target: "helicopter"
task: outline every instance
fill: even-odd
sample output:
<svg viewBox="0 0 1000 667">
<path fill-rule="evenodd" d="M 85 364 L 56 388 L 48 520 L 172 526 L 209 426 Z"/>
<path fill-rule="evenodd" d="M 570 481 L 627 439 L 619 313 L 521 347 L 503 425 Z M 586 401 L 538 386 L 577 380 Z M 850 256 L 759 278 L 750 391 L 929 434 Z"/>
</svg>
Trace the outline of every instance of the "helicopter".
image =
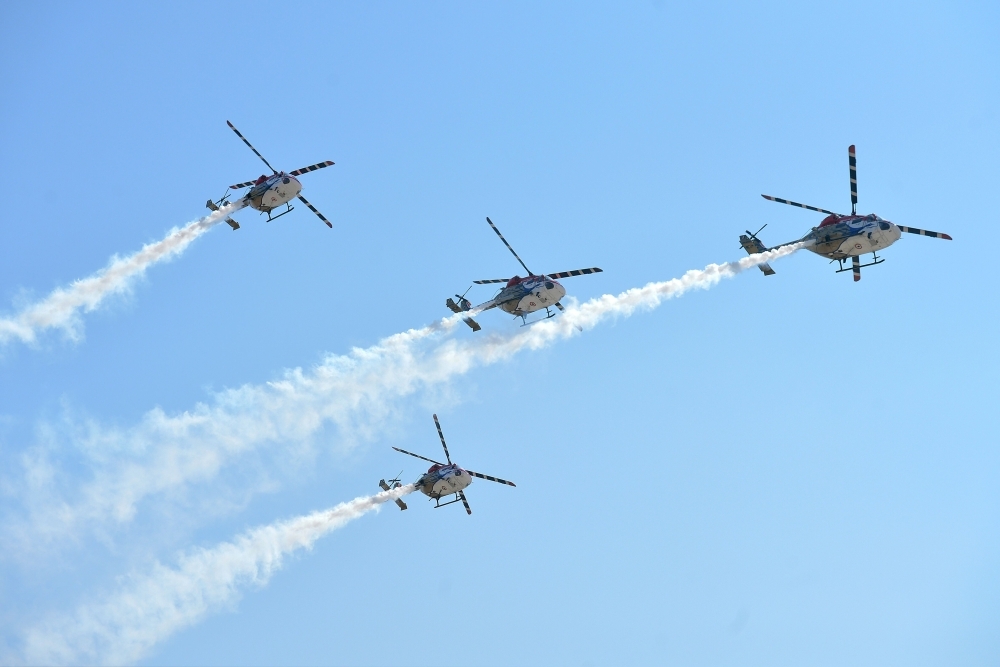
<svg viewBox="0 0 1000 667">
<path fill-rule="evenodd" d="M 507 283 L 491 300 L 474 307 L 465 296 L 456 294 L 457 302 L 450 298 L 446 299 L 446 306 L 455 313 L 471 313 L 463 321 L 475 331 L 479 331 L 482 327 L 470 316 L 497 307 L 506 312 L 522 319 L 522 327 L 527 323 L 526 316 L 544 308 L 546 312 L 545 320 L 554 316 L 550 309 L 554 306 L 560 310 L 565 310 L 559 300 L 566 294 L 565 288 L 556 281 L 563 278 L 602 272 L 602 269 L 596 267 L 550 274 L 537 275 L 530 270 L 513 249 L 493 222 L 488 217 L 485 219 L 529 275 L 523 278 L 519 277 L 472 281 L 477 284 Z"/>
<path fill-rule="evenodd" d="M 394 479 L 389 480 L 388 484 L 383 478 L 379 482 L 379 486 L 385 491 L 389 491 L 393 489 L 399 488 L 402 486 L 400 478 L 403 472 L 401 471 Z M 401 498 L 396 498 L 395 502 L 401 510 L 407 510 L 407 505 L 402 500 Z"/>
<path fill-rule="evenodd" d="M 240 208 L 248 206 L 268 215 L 268 223 L 294 210 L 290 202 L 294 198 L 298 198 L 331 229 L 332 223 L 300 194 L 302 186 L 297 177 L 303 174 L 334 165 L 333 161 L 326 161 L 298 169 L 287 173 L 276 171 L 228 119 L 227 124 L 239 137 L 272 171 L 272 175 L 261 175 L 258 179 L 229 186 L 223 197 L 217 201 L 208 200 L 206 207 L 213 211 L 228 203 L 229 191 L 250 188 L 239 200 Z M 235 230 L 239 229 L 239 223 L 228 216 L 224 220 Z M 283 205 L 287 208 L 277 215 L 272 215 L 272 211 Z"/>
<path fill-rule="evenodd" d="M 452 462 L 437 415 L 433 414 L 433 418 L 446 456 L 447 465 L 396 447 L 392 448 L 397 451 L 434 464 L 414 484 L 416 489 L 435 501 L 435 508 L 442 507 L 461 501 L 470 516 L 472 511 L 463 490 L 472 483 L 472 477 L 483 479 L 515 487 L 513 482 L 461 468 Z M 387 484 L 384 479 L 379 482 L 380 487 L 386 491 L 401 485 L 398 477 Z M 442 503 L 440 499 L 453 494 L 455 498 Z M 407 506 L 397 499 L 397 503 L 404 511 Z"/>
<path fill-rule="evenodd" d="M 828 214 L 820 224 L 800 239 L 769 248 L 764 245 L 757 236 L 767 225 L 752 233 L 748 230 L 739 237 L 741 247 L 751 255 L 805 241 L 808 250 L 839 263 L 838 272 L 852 271 L 855 283 L 861 279 L 861 268 L 881 264 L 885 260 L 877 255 L 878 251 L 891 245 L 901 238 L 903 232 L 948 240 L 953 240 L 950 235 L 892 223 L 874 214 L 857 215 L 857 178 L 855 145 L 848 148 L 852 211 L 851 215 L 841 215 L 825 209 L 767 195 L 761 195 L 767 200 Z M 757 266 L 766 275 L 772 275 L 776 272 L 765 262 Z M 874 255 L 870 263 L 862 263 L 860 257 L 870 252 Z M 851 265 L 845 268 L 844 261 L 851 259 Z"/>
</svg>

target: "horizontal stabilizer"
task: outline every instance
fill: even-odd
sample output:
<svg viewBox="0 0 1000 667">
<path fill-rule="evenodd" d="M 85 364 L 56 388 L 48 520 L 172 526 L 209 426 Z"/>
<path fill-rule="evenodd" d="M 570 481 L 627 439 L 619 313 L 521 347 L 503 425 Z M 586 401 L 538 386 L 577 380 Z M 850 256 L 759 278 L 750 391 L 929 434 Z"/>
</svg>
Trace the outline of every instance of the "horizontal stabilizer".
<svg viewBox="0 0 1000 667">
<path fill-rule="evenodd" d="M 382 480 L 379 481 L 379 485 L 384 491 L 388 491 L 391 489 L 390 488 L 383 478 Z"/>
<path fill-rule="evenodd" d="M 463 312 L 461 308 L 449 297 L 446 301 L 446 306 L 455 313 L 459 313 Z"/>
<path fill-rule="evenodd" d="M 739 239 L 741 245 L 746 252 L 750 255 L 762 253 L 768 250 L 760 240 L 754 235 L 748 234 L 740 235 Z M 773 275 L 776 273 L 767 263 L 763 263 L 757 266 L 766 276 Z"/>
<path fill-rule="evenodd" d="M 464 318 L 463 321 L 475 332 L 480 331 L 481 327 L 474 319 L 470 318 Z"/>
<path fill-rule="evenodd" d="M 395 502 L 400 508 L 401 510 L 405 510 L 407 509 L 407 505 L 400 499 L 396 499 Z"/>
<path fill-rule="evenodd" d="M 239 223 L 227 216 L 224 221 L 231 226 L 234 231 L 240 228 Z M 219 210 L 219 208 L 212 200 L 208 200 L 206 204 L 207 208 L 214 212 Z"/>
</svg>

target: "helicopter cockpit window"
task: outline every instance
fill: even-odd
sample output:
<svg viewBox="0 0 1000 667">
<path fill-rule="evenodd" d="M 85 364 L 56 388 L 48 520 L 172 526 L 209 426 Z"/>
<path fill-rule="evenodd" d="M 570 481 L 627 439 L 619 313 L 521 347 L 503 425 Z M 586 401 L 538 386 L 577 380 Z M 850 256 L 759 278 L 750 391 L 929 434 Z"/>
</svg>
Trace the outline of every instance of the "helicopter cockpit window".
<svg viewBox="0 0 1000 667">
<path fill-rule="evenodd" d="M 545 284 L 545 288 L 549 290 L 554 289 L 555 286 L 554 283 L 550 282 L 546 282 Z"/>
<path fill-rule="evenodd" d="M 282 180 L 283 184 L 288 184 L 290 183 L 290 179 L 288 177 L 284 177 Z"/>
<path fill-rule="evenodd" d="M 879 226 L 881 230 L 886 231 L 890 230 L 890 225 L 887 223 L 883 222 L 879 222 Z"/>
</svg>

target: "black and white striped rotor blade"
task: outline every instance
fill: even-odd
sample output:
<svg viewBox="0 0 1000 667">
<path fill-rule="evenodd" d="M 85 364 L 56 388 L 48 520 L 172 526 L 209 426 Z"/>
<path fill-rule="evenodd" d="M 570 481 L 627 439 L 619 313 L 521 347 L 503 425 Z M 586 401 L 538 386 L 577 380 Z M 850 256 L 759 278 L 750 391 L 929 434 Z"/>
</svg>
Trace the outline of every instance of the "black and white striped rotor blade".
<svg viewBox="0 0 1000 667">
<path fill-rule="evenodd" d="M 602 272 L 602 269 L 596 267 L 551 274 L 548 274 L 548 277 L 554 279 L 558 279 L 575 276 L 592 274 L 595 273 Z"/>
<path fill-rule="evenodd" d="M 468 515 L 472 514 L 471 508 L 463 491 L 459 491 L 458 494 L 466 510 Z"/>
<path fill-rule="evenodd" d="M 498 279 L 480 280 L 472 281 L 476 284 L 480 284 L 503 283 L 507 283 L 510 279 L 504 278 L 506 279 Z"/>
<path fill-rule="evenodd" d="M 512 482 L 491 476 L 483 474 L 469 470 L 465 470 L 472 476 L 494 482 L 516 487 L 516 485 Z"/>
<path fill-rule="evenodd" d="M 436 414 L 434 414 L 433 417 L 444 451 L 446 455 L 446 459 L 450 465 L 451 463 L 450 456 L 443 433 L 443 432 Z"/>
<path fill-rule="evenodd" d="M 921 235 L 948 240 L 953 240 L 951 236 L 947 234 L 930 231 L 917 228 L 900 225 L 896 226 L 903 232 Z"/>
<path fill-rule="evenodd" d="M 836 215 L 840 215 L 828 210 L 819 208 L 784 199 L 762 194 L 762 197 L 768 200 L 798 207 L 818 212 Z"/>
<path fill-rule="evenodd" d="M 851 192 L 852 214 L 856 214 L 857 196 L 857 182 L 856 159 L 855 145 L 851 145 L 849 148 L 849 160 L 850 180 Z"/>
<path fill-rule="evenodd" d="M 855 283 L 861 280 L 861 271 L 860 260 L 858 256 L 852 256 L 853 279 Z"/>
<path fill-rule="evenodd" d="M 256 181 L 250 181 L 238 184 L 229 186 L 230 189 L 235 190 L 240 189 L 254 185 Z"/>
<path fill-rule="evenodd" d="M 257 150 L 240 132 L 231 122 L 227 120 L 227 124 L 260 159 L 275 173 L 278 173 Z"/>
<path fill-rule="evenodd" d="M 391 447 L 395 450 L 402 453 L 439 465 L 445 465 L 433 460 L 413 453 L 396 447 Z"/>
<path fill-rule="evenodd" d="M 562 312 L 566 311 L 565 310 L 565 307 L 559 302 L 556 302 L 555 306 Z"/>
<path fill-rule="evenodd" d="M 502 234 L 488 216 L 486 219 L 489 224 L 515 257 L 528 273 L 529 275 L 533 275 L 532 273 L 506 240 Z"/>
<path fill-rule="evenodd" d="M 330 228 L 332 228 L 332 223 L 326 219 L 324 215 L 317 210 L 310 202 L 303 197 L 304 196 L 299 195 L 298 198 L 317 216 Z"/>
<path fill-rule="evenodd" d="M 297 176 L 306 173 L 318 170 L 336 164 L 332 161 L 326 161 L 288 172 L 292 176 Z"/>
</svg>

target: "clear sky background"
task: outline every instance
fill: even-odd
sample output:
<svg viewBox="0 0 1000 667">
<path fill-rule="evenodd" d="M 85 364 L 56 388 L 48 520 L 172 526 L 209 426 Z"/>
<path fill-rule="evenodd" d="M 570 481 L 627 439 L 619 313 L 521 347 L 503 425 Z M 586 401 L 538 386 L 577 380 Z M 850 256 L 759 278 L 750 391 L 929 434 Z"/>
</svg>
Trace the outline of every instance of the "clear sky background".
<svg viewBox="0 0 1000 667">
<path fill-rule="evenodd" d="M 158 644 L 142 658 L 148 665 L 655 665 L 995 665 L 1000 659 L 1000 431 L 998 427 L 997 184 L 1000 174 L 1000 7 L 995 3 L 577 3 L 377 4 L 171 3 L 9 3 L 0 26 L 0 179 L 0 311 L 7 314 L 206 213 L 203 201 L 264 172 L 258 160 L 224 124 L 229 118 L 277 168 L 289 170 L 330 158 L 337 166 L 302 177 L 304 195 L 334 223 L 331 231 L 304 208 L 268 225 L 252 210 L 237 214 L 242 230 L 217 226 L 175 261 L 152 268 L 131 294 L 85 316 L 81 342 L 55 334 L 0 350 L 0 658 L 20 661 L 24 631 L 105 598 L 135 574 L 267 524 L 377 491 L 379 477 L 415 479 L 425 468 L 389 447 L 439 455 L 431 413 L 438 412 L 457 463 L 516 481 L 517 489 L 477 481 L 468 492 L 474 515 L 411 495 L 405 514 L 390 505 L 327 536 L 236 602 Z M 266 382 L 448 314 L 443 300 L 478 279 L 508 277 L 520 268 L 484 222 L 489 214 L 536 273 L 600 265 L 605 273 L 563 281 L 571 296 L 584 300 L 743 256 L 736 237 L 761 226 L 768 245 L 799 238 L 822 216 L 762 200 L 761 192 L 849 212 L 847 146 L 858 148 L 859 211 L 954 236 L 951 242 L 906 235 L 857 283 L 805 251 L 775 263 L 772 278 L 753 270 L 721 284 L 393 402 L 389 416 L 349 434 L 331 426 L 301 441 L 286 437 L 225 462 L 219 472 L 145 498 L 130 519 L 102 517 L 51 532 L 40 509 L 82 503 L 82 487 L 123 459 L 141 463 L 151 452 L 119 450 L 92 434 L 127 432 L 156 407 L 175 417 L 231 388 Z M 493 311 L 479 317 L 485 332 L 455 331 L 458 339 L 516 332 L 517 322 Z"/>
</svg>

